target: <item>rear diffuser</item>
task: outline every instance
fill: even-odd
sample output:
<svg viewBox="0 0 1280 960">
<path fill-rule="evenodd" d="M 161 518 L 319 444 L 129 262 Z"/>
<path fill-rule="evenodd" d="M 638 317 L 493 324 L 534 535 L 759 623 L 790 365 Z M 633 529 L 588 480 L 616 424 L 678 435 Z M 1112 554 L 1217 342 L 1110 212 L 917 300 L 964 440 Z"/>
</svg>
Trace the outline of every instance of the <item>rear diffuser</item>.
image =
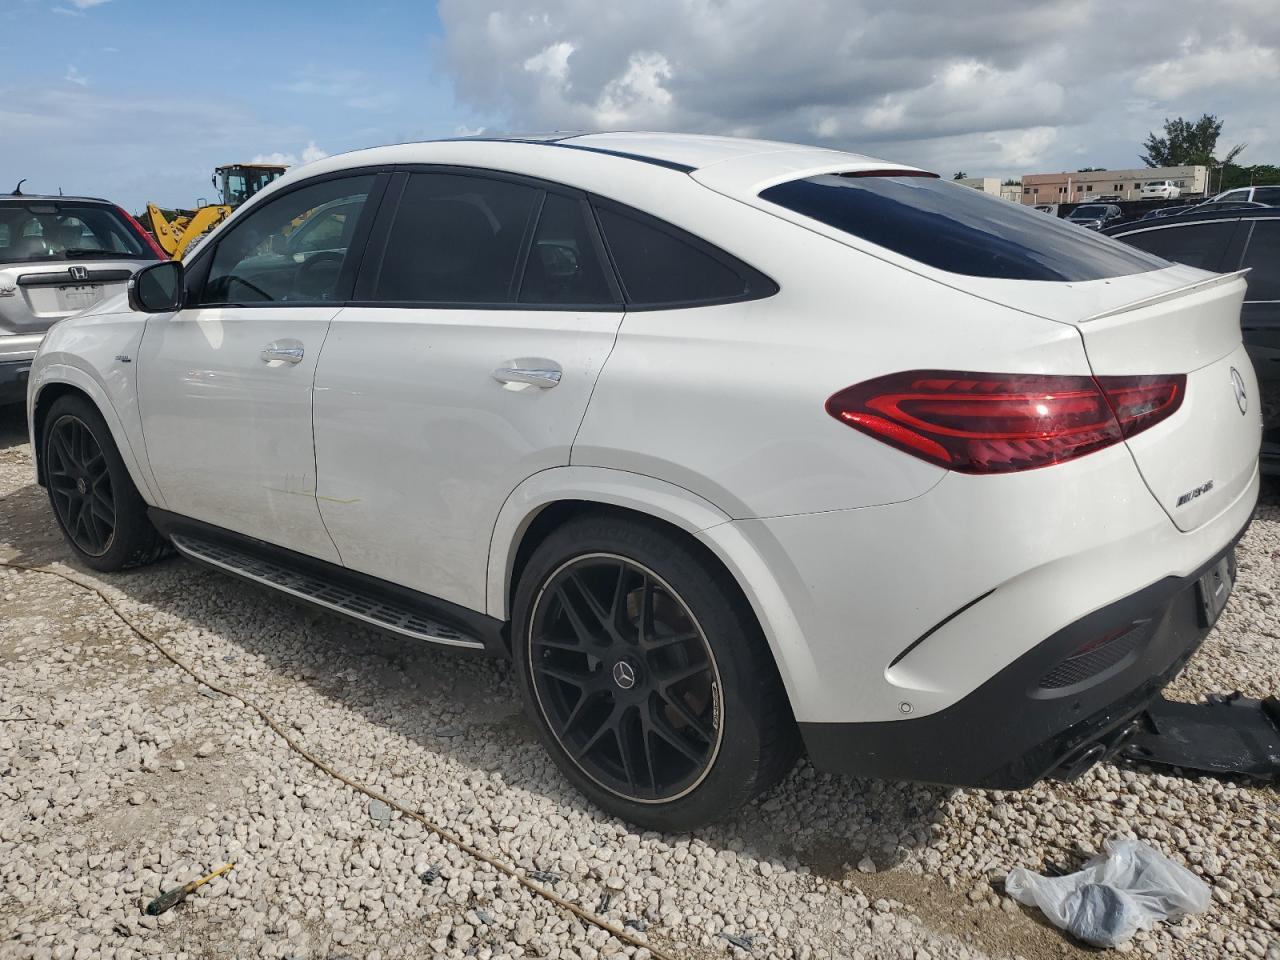
<svg viewBox="0 0 1280 960">
<path fill-rule="evenodd" d="M 1280 699 L 1272 696 L 1260 701 L 1235 694 L 1211 694 L 1203 704 L 1184 704 L 1157 697 L 1138 721 L 1138 728 L 1119 753 L 1119 758 L 1202 773 L 1243 775 L 1268 780 L 1280 779 Z"/>
</svg>

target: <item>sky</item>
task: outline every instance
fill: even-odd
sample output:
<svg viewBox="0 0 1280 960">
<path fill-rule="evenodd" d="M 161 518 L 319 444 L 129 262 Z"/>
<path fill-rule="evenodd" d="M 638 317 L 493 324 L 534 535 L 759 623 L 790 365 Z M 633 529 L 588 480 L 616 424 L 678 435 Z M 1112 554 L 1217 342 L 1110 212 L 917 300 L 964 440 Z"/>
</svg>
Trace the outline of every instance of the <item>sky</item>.
<svg viewBox="0 0 1280 960">
<path fill-rule="evenodd" d="M 365 146 L 484 132 L 551 130 L 652 129 L 759 136 L 845 148 L 950 174 L 1005 177 L 1094 166 L 1138 167 L 1141 142 L 1168 117 L 1214 113 L 1225 121 L 1221 145 L 1248 143 L 1240 163 L 1280 163 L 1280 24 L 1275 0 L 1041 0 L 893 0 L 439 0 L 157 2 L 153 0 L 0 0 L 0 192 L 26 177 L 25 191 L 105 196 L 137 212 L 149 199 L 167 207 L 188 207 L 215 195 L 209 179 L 219 163 L 272 160 L 294 164 Z"/>
</svg>

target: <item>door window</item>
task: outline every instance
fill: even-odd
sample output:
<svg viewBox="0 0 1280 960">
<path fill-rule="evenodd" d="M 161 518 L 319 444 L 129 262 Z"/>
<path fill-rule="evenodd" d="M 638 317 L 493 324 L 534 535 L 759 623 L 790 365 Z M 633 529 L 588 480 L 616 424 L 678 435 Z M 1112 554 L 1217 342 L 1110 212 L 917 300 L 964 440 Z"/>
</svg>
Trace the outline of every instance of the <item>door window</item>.
<svg viewBox="0 0 1280 960">
<path fill-rule="evenodd" d="M 1250 242 L 1241 264 L 1242 268 L 1252 268 L 1246 276 L 1248 287 L 1246 295 L 1248 301 L 1280 301 L 1280 219 L 1254 221 Z"/>
<path fill-rule="evenodd" d="M 598 254 L 594 234 L 587 220 L 587 209 L 581 200 L 553 193 L 546 196 L 526 264 L 519 301 L 532 304 L 608 305 L 616 302 Z"/>
<path fill-rule="evenodd" d="M 1256 202 L 1274 206 L 1280 206 L 1280 186 L 1273 186 L 1269 187 L 1259 187 L 1254 189 L 1253 201 Z"/>
<path fill-rule="evenodd" d="M 334 300 L 339 298 L 338 283 L 355 227 L 374 181 L 373 175 L 328 180 L 297 189 L 255 208 L 218 240 L 200 304 L 238 304 L 268 302 L 310 302 Z"/>
<path fill-rule="evenodd" d="M 484 177 L 437 173 L 411 174 L 397 209 L 374 290 L 374 300 L 385 302 L 488 304 L 510 303 L 515 299 L 516 269 L 541 190 L 524 184 Z"/>
<path fill-rule="evenodd" d="M 1217 270 L 1238 221 L 1231 220 L 1155 229 L 1129 234 L 1119 237 L 1124 242 L 1168 260 L 1208 270 Z"/>
</svg>

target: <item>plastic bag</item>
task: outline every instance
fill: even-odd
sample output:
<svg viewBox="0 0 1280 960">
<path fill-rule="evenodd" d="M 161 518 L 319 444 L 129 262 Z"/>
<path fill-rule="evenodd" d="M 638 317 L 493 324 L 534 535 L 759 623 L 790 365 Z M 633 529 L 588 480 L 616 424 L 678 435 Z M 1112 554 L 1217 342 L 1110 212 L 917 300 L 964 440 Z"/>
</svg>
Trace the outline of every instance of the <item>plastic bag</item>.
<svg viewBox="0 0 1280 960">
<path fill-rule="evenodd" d="M 1038 907 L 1056 927 L 1064 929 L 1085 943 L 1101 947 L 1116 947 L 1128 941 L 1139 929 L 1151 929 L 1157 921 L 1205 911 L 1210 904 L 1210 887 L 1188 870 L 1139 840 L 1123 839 L 1106 841 L 1106 855 L 1093 858 L 1078 872 L 1060 877 L 1045 877 L 1018 866 L 1009 872 L 1004 889 L 1021 904 Z"/>
</svg>

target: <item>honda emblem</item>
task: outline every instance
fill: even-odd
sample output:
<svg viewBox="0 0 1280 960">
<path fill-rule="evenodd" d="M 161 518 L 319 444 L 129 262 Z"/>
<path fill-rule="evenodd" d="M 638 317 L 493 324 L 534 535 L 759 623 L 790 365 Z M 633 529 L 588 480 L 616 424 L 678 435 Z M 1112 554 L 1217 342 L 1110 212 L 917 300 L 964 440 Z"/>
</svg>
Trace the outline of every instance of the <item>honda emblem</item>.
<svg viewBox="0 0 1280 960">
<path fill-rule="evenodd" d="M 69 273 L 72 280 L 79 281 L 84 281 L 88 279 L 89 274 L 86 267 L 78 265 L 74 265 L 69 268 Z"/>
</svg>

